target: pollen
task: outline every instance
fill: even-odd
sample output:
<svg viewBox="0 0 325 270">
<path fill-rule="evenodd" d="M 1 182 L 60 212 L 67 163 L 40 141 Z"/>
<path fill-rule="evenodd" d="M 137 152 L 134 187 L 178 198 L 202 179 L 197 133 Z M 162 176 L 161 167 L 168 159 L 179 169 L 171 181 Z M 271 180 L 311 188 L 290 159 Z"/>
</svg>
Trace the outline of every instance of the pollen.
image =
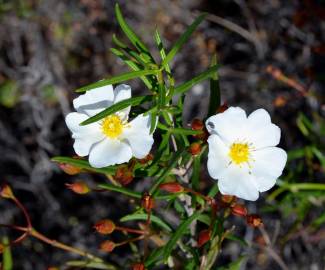
<svg viewBox="0 0 325 270">
<path fill-rule="evenodd" d="M 246 163 L 249 161 L 250 157 L 250 148 L 248 143 L 233 143 L 230 147 L 230 149 L 229 154 L 228 154 L 234 164 L 239 165 L 246 162 Z"/>
<path fill-rule="evenodd" d="M 102 123 L 102 131 L 107 137 L 112 138 L 116 138 L 122 133 L 123 129 L 123 124 L 119 116 L 115 115 L 111 115 L 105 118 L 104 119 Z"/>
</svg>

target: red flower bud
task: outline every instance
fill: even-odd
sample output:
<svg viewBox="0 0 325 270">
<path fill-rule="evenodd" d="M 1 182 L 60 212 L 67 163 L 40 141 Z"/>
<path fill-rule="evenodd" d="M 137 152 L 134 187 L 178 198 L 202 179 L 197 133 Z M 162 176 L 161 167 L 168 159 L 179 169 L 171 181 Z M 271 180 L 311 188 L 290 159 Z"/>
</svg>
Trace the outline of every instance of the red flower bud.
<svg viewBox="0 0 325 270">
<path fill-rule="evenodd" d="M 169 183 L 165 183 L 160 185 L 159 188 L 162 190 L 172 193 L 176 193 L 184 191 L 184 187 L 179 184 L 180 183 L 175 182 L 171 182 Z"/>
<path fill-rule="evenodd" d="M 246 216 L 248 212 L 245 206 L 241 204 L 235 204 L 231 209 L 231 211 L 233 215 L 245 217 Z"/>
<path fill-rule="evenodd" d="M 100 250 L 108 253 L 112 252 L 116 246 L 117 245 L 113 242 L 109 240 L 107 240 L 103 242 L 100 245 Z"/>
<path fill-rule="evenodd" d="M 134 178 L 133 173 L 133 172 L 129 170 L 128 166 L 124 165 L 122 165 L 117 168 L 117 169 L 114 176 L 114 179 L 124 186 L 129 184 L 133 179 Z"/>
<path fill-rule="evenodd" d="M 15 197 L 10 186 L 7 184 L 3 184 L 0 188 L 0 197 L 1 197 L 5 199 L 15 199 Z"/>
<path fill-rule="evenodd" d="M 154 204 L 154 200 L 149 194 L 145 193 L 144 194 L 142 198 L 141 203 L 141 204 L 144 209 L 148 212 L 153 208 L 154 208 L 155 202 Z"/>
<path fill-rule="evenodd" d="M 106 235 L 107 234 L 111 234 L 115 229 L 115 224 L 111 220 L 105 219 L 104 220 L 98 221 L 94 226 L 95 229 L 98 233 Z"/>
<path fill-rule="evenodd" d="M 188 151 L 190 154 L 194 156 L 195 155 L 196 155 L 200 154 L 201 150 L 201 144 L 200 144 L 196 142 L 193 143 L 189 146 Z"/>
<path fill-rule="evenodd" d="M 248 225 L 253 227 L 257 227 L 263 224 L 262 220 L 260 216 L 256 214 L 249 214 L 251 215 L 247 215 L 246 220 L 246 221 Z"/>
<path fill-rule="evenodd" d="M 199 249 L 201 247 L 211 239 L 211 231 L 209 230 L 202 230 L 199 234 L 198 241 L 198 245 Z"/>
<path fill-rule="evenodd" d="M 145 164 L 149 162 L 149 161 L 153 160 L 154 157 L 150 152 L 145 158 L 137 160 L 140 162 L 138 163 Z"/>
<path fill-rule="evenodd" d="M 71 184 L 67 183 L 65 184 L 67 188 L 78 194 L 82 194 L 80 195 L 86 194 L 90 192 L 90 189 L 86 183 L 82 182 L 76 182 Z"/>
<path fill-rule="evenodd" d="M 80 173 L 81 171 L 81 169 L 77 167 L 70 164 L 62 163 L 60 163 L 59 166 L 64 172 L 70 175 L 75 175 Z"/>
<path fill-rule="evenodd" d="M 191 124 L 192 131 L 193 130 L 203 130 L 204 126 L 203 122 L 199 119 L 194 119 Z"/>
<path fill-rule="evenodd" d="M 132 270 L 146 270 L 145 265 L 142 263 L 137 263 L 132 266 Z"/>
</svg>

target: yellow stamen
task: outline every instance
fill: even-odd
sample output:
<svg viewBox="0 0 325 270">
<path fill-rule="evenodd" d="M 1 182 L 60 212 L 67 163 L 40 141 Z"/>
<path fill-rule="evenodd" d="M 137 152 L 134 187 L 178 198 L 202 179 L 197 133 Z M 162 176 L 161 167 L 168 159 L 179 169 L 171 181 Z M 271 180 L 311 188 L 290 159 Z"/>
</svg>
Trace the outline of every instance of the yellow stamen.
<svg viewBox="0 0 325 270">
<path fill-rule="evenodd" d="M 249 160 L 250 155 L 249 150 L 249 145 L 246 143 L 233 143 L 230 148 L 230 150 L 228 154 L 234 164 L 238 165 L 242 163 L 250 161 Z"/>
<path fill-rule="evenodd" d="M 119 116 L 115 115 L 111 115 L 105 118 L 104 119 L 102 123 L 102 131 L 107 137 L 111 138 L 115 138 L 119 136 L 122 133 L 123 129 L 123 124 Z"/>
</svg>

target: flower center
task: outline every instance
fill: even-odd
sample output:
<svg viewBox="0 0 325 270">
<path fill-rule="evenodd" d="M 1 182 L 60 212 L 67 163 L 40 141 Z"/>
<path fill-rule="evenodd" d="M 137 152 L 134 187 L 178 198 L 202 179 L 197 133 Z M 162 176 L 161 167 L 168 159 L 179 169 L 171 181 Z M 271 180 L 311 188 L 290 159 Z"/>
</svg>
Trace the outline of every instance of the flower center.
<svg viewBox="0 0 325 270">
<path fill-rule="evenodd" d="M 242 163 L 250 161 L 249 160 L 250 153 L 249 150 L 249 145 L 246 143 L 233 143 L 230 147 L 229 156 L 234 163 L 238 165 Z"/>
<path fill-rule="evenodd" d="M 122 133 L 123 129 L 123 124 L 119 116 L 115 115 L 110 115 L 110 116 L 105 117 L 102 123 L 102 131 L 107 137 L 111 138 L 115 138 L 119 136 Z"/>
</svg>

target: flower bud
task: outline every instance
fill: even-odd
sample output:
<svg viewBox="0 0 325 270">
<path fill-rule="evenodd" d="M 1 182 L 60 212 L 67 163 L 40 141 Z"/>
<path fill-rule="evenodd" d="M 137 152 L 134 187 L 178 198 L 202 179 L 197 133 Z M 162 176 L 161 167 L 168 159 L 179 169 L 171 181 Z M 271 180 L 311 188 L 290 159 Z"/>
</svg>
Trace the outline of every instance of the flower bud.
<svg viewBox="0 0 325 270">
<path fill-rule="evenodd" d="M 0 188 L 0 197 L 1 197 L 5 199 L 15 199 L 15 197 L 10 186 L 7 184 L 3 184 Z"/>
<path fill-rule="evenodd" d="M 236 197 L 232 195 L 222 195 L 221 197 L 221 201 L 226 204 L 230 204 L 236 201 Z"/>
<path fill-rule="evenodd" d="M 108 253 L 112 252 L 116 246 L 117 245 L 113 242 L 109 240 L 107 240 L 103 242 L 100 245 L 100 250 Z"/>
<path fill-rule="evenodd" d="M 263 224 L 262 220 L 260 216 L 256 214 L 249 214 L 251 215 L 247 215 L 246 220 L 246 221 L 248 225 L 253 227 L 257 227 Z"/>
<path fill-rule="evenodd" d="M 154 200 L 148 193 L 144 193 L 143 198 L 142 196 L 141 204 L 144 209 L 148 212 L 153 208 L 154 208 Z"/>
<path fill-rule="evenodd" d="M 208 230 L 203 230 L 199 233 L 198 240 L 198 245 L 199 249 L 201 247 L 211 239 L 211 232 L 208 228 Z"/>
<path fill-rule="evenodd" d="M 180 183 L 175 182 L 171 182 L 169 183 L 165 183 L 160 185 L 159 188 L 162 190 L 172 193 L 176 193 L 184 191 L 184 187 L 179 184 Z"/>
<path fill-rule="evenodd" d="M 142 159 L 137 160 L 140 162 L 138 163 L 145 164 L 149 162 L 149 161 L 153 160 L 154 157 L 150 152 L 147 156 Z"/>
<path fill-rule="evenodd" d="M 137 263 L 132 266 L 132 270 L 146 270 L 145 265 L 142 263 Z"/>
<path fill-rule="evenodd" d="M 201 150 L 201 144 L 196 142 L 193 143 L 189 146 L 188 151 L 190 154 L 194 156 L 200 154 Z"/>
<path fill-rule="evenodd" d="M 195 118 L 197 119 L 195 119 L 192 121 L 191 126 L 192 130 L 203 130 L 204 126 L 203 122 L 199 119 Z"/>
<path fill-rule="evenodd" d="M 115 229 L 115 225 L 113 221 L 106 219 L 99 221 L 94 225 L 95 230 L 99 233 L 104 235 L 111 234 Z"/>
<path fill-rule="evenodd" d="M 3 244 L 0 243 L 0 254 L 2 254 L 3 253 L 5 248 Z M 0 266 L 1 266 L 1 265 L 0 264 Z M 1 268 L 0 267 L 0 269 L 1 269 Z"/>
<path fill-rule="evenodd" d="M 242 204 L 236 204 L 231 208 L 231 212 L 233 215 L 240 216 L 244 217 L 247 216 L 247 212 L 248 214 L 246 207 Z"/>
<path fill-rule="evenodd" d="M 74 166 L 70 164 L 62 163 L 60 163 L 59 166 L 66 174 L 73 175 L 79 174 L 81 171 L 82 170 L 78 167 Z"/>
<path fill-rule="evenodd" d="M 47 270 L 59 270 L 59 268 L 57 267 L 50 266 L 52 267 L 48 267 Z"/>
<path fill-rule="evenodd" d="M 117 168 L 117 169 L 114 176 L 114 179 L 124 186 L 129 184 L 133 179 L 134 178 L 133 173 L 133 172 L 129 170 L 128 166 L 124 165 L 122 165 Z"/>
<path fill-rule="evenodd" d="M 82 194 L 81 195 L 89 193 L 91 191 L 87 184 L 83 182 L 76 182 L 71 184 L 67 183 L 65 184 L 67 188 L 78 194 Z"/>
</svg>

